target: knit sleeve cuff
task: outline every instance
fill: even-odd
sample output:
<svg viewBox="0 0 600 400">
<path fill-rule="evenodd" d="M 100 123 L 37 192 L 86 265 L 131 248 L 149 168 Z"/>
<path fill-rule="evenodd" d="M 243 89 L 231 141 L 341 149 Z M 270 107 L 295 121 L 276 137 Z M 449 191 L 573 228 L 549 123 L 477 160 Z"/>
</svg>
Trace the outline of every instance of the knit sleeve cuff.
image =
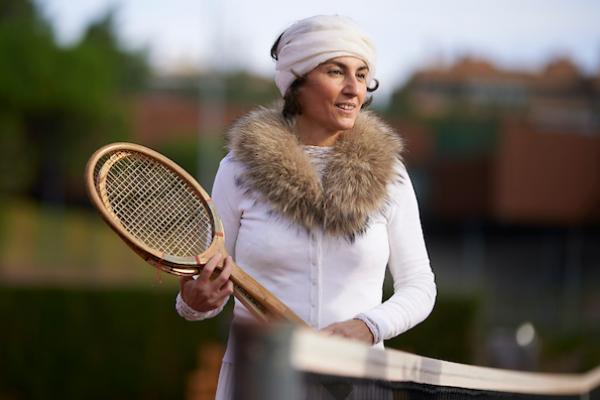
<svg viewBox="0 0 600 400">
<path fill-rule="evenodd" d="M 361 313 L 356 316 L 353 318 L 364 322 L 367 326 L 368 328 L 371 332 L 373 336 L 373 344 L 377 344 L 383 340 L 382 335 L 378 326 L 375 322 L 364 313 Z"/>
<path fill-rule="evenodd" d="M 195 310 L 186 303 L 179 292 L 176 299 L 176 309 L 179 315 L 185 319 L 189 321 L 197 321 L 206 319 L 211 318 L 215 316 L 221 312 L 227 302 L 226 300 L 221 306 L 213 310 L 206 312 L 200 312 Z"/>
</svg>

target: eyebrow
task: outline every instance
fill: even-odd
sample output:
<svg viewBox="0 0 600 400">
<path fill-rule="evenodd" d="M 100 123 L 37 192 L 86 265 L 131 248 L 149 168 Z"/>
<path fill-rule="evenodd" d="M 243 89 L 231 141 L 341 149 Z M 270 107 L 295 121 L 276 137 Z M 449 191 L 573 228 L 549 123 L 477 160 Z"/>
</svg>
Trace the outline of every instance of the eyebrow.
<svg viewBox="0 0 600 400">
<path fill-rule="evenodd" d="M 326 62 L 322 65 L 325 65 L 332 64 L 344 69 L 348 69 L 348 66 L 345 64 L 341 62 L 333 60 L 331 60 Z M 369 68 L 367 65 L 363 64 L 362 66 L 357 69 L 357 71 L 369 70 Z"/>
</svg>

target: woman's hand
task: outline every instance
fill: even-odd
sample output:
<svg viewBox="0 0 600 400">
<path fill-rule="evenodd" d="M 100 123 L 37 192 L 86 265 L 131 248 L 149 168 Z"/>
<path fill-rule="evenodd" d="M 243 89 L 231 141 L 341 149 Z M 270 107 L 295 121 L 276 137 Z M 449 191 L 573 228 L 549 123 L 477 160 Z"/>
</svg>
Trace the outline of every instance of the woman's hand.
<svg viewBox="0 0 600 400">
<path fill-rule="evenodd" d="M 356 319 L 350 320 L 334 323 L 322 329 L 321 331 L 332 335 L 336 335 L 364 342 L 373 345 L 374 338 L 370 330 L 364 322 Z"/>
<path fill-rule="evenodd" d="M 193 309 L 199 312 L 206 312 L 219 308 L 233 292 L 233 284 L 229 279 L 231 274 L 233 262 L 230 256 L 225 260 L 224 267 L 220 273 L 215 273 L 215 277 L 211 277 L 216 267 L 222 259 L 222 254 L 215 254 L 204 267 L 196 280 L 189 276 L 180 278 L 180 290 L 183 301 Z"/>
</svg>

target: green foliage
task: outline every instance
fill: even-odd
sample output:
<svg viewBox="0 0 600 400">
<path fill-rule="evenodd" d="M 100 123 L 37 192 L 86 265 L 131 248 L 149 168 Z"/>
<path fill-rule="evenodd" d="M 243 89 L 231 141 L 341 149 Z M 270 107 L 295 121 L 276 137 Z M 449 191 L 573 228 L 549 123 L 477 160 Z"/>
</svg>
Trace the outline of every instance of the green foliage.
<svg viewBox="0 0 600 400">
<path fill-rule="evenodd" d="M 117 139 L 126 139 L 128 130 L 128 95 L 142 87 L 148 70 L 144 53 L 124 50 L 114 32 L 112 12 L 90 26 L 80 42 L 69 48 L 61 48 L 55 41 L 51 28 L 40 16 L 32 0 L 13 0 L 0 3 L 0 81 L 0 144 L 12 143 L 0 147 L 1 170 L 15 166 L 16 171 L 0 181 L 0 191 L 19 194 L 34 193 L 47 200 L 61 200 L 66 195 L 82 196 L 80 182 L 85 160 L 98 145 Z M 20 170 L 18 163 L 29 163 L 29 170 Z"/>
<path fill-rule="evenodd" d="M 51 398 L 70 399 L 183 398 L 190 371 L 197 367 L 197 350 L 204 345 L 222 341 L 225 336 L 225 327 L 221 319 L 216 319 L 195 323 L 186 322 L 175 313 L 174 306 L 175 293 L 168 292 L 119 289 L 107 290 L 18 289 L 0 288 L 0 313 L 5 317 L 0 335 L 0 398 Z"/>
<path fill-rule="evenodd" d="M 220 161 L 225 156 L 225 147 L 223 138 L 219 135 L 206 134 L 197 139 L 180 139 L 163 143 L 157 150 L 178 164 L 198 180 L 205 190 L 210 193 L 215 175 Z"/>
<path fill-rule="evenodd" d="M 225 76 L 226 98 L 227 102 L 231 104 L 250 105 L 268 105 L 280 97 L 278 91 L 272 80 L 260 78 L 256 76 L 251 75 L 244 71 L 239 71 Z"/>
<path fill-rule="evenodd" d="M 114 12 L 111 11 L 97 22 L 89 26 L 78 48 L 86 50 L 91 55 L 96 55 L 98 58 L 97 62 L 103 63 L 103 71 L 109 71 L 112 80 L 108 86 L 118 88 L 124 92 L 137 91 L 145 87 L 145 80 L 148 75 L 149 70 L 146 60 L 147 55 L 145 50 L 126 50 L 122 48 L 115 34 L 114 19 Z"/>
<path fill-rule="evenodd" d="M 230 107 L 251 108 L 261 105 L 268 105 L 280 98 L 278 91 L 272 80 L 253 75 L 245 71 L 231 71 L 227 72 L 213 71 L 201 74 L 195 73 L 182 76 L 166 78 L 167 84 L 160 85 L 159 90 L 164 93 L 169 93 L 177 96 L 198 99 L 202 102 L 216 100 L 225 104 Z"/>
<path fill-rule="evenodd" d="M 383 112 L 384 115 L 387 119 L 394 120 L 410 118 L 416 118 L 417 114 L 411 101 L 410 100 L 410 90 L 408 86 L 404 87 L 404 88 L 394 91 L 391 96 L 389 103 Z"/>
<path fill-rule="evenodd" d="M 193 176 L 196 176 L 198 169 L 198 148 L 197 139 L 185 138 L 169 141 L 161 144 L 157 149 L 157 151 L 169 158 L 180 166 Z"/>
<path fill-rule="evenodd" d="M 53 282 L 70 282 L 83 287 L 89 286 L 94 287 L 116 285 L 131 287 L 161 287 L 167 289 L 177 287 L 176 277 L 160 274 L 131 250 L 107 225 L 94 210 L 40 204 L 7 197 L 0 197 L 0 274 L 5 284 L 16 281 L 47 285 Z"/>
<path fill-rule="evenodd" d="M 478 320 L 479 302 L 476 298 L 438 297 L 435 307 L 432 313 L 424 322 L 405 333 L 386 342 L 386 347 L 393 348 L 429 357 L 462 363 L 473 363 L 475 358 L 475 339 Z"/>
<path fill-rule="evenodd" d="M 434 119 L 429 124 L 436 135 L 436 152 L 439 157 L 451 157 L 462 158 L 489 154 L 495 149 L 499 128 L 499 124 L 496 120 L 488 118 L 474 118 L 458 115 Z"/>
<path fill-rule="evenodd" d="M 20 120 L 13 114 L 7 113 L 0 110 L 0 148 L 3 154 L 0 158 L 0 193 L 21 192 L 28 188 L 33 182 L 34 169 L 36 168 L 33 149 L 28 146 L 24 136 L 24 130 Z"/>
<path fill-rule="evenodd" d="M 47 101 L 53 89 L 52 85 L 48 86 L 41 85 L 42 82 L 50 83 L 53 70 L 53 62 L 58 52 L 53 40 L 49 26 L 40 18 L 31 2 L 24 0 L 17 0 L 13 1 L 3 1 L 0 5 L 0 56 L 0 100 L 13 111 L 16 105 L 27 103 L 43 103 Z M 38 88 L 39 92 L 31 90 Z"/>
<path fill-rule="evenodd" d="M 600 343 L 597 338 L 600 338 L 600 327 L 585 333 L 580 332 L 568 334 L 545 335 L 543 338 L 541 352 L 541 363 L 548 371 L 557 371 L 578 372 L 583 373 L 598 367 L 598 360 L 600 360 Z"/>
</svg>

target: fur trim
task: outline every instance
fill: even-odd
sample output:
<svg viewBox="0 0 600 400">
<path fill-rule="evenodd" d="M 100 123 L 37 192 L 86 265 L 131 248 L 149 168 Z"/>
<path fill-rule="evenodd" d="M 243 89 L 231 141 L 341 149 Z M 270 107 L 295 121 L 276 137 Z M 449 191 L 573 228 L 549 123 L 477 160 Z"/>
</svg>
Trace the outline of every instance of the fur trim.
<svg viewBox="0 0 600 400">
<path fill-rule="evenodd" d="M 238 184 L 247 190 L 257 192 L 272 205 L 274 211 L 286 216 L 294 222 L 308 229 L 319 227 L 328 233 L 352 239 L 366 230 L 370 216 L 381 209 L 386 202 L 387 186 L 395 177 L 395 163 L 399 161 L 403 147 L 401 139 L 391 128 L 370 112 L 362 111 L 356 121 L 354 128 L 342 134 L 335 144 L 321 181 L 293 131 L 291 123 L 285 120 L 278 109 L 260 108 L 244 117 L 235 124 L 228 134 L 229 146 L 234 158 L 245 166 L 245 172 L 238 179 Z"/>
</svg>

